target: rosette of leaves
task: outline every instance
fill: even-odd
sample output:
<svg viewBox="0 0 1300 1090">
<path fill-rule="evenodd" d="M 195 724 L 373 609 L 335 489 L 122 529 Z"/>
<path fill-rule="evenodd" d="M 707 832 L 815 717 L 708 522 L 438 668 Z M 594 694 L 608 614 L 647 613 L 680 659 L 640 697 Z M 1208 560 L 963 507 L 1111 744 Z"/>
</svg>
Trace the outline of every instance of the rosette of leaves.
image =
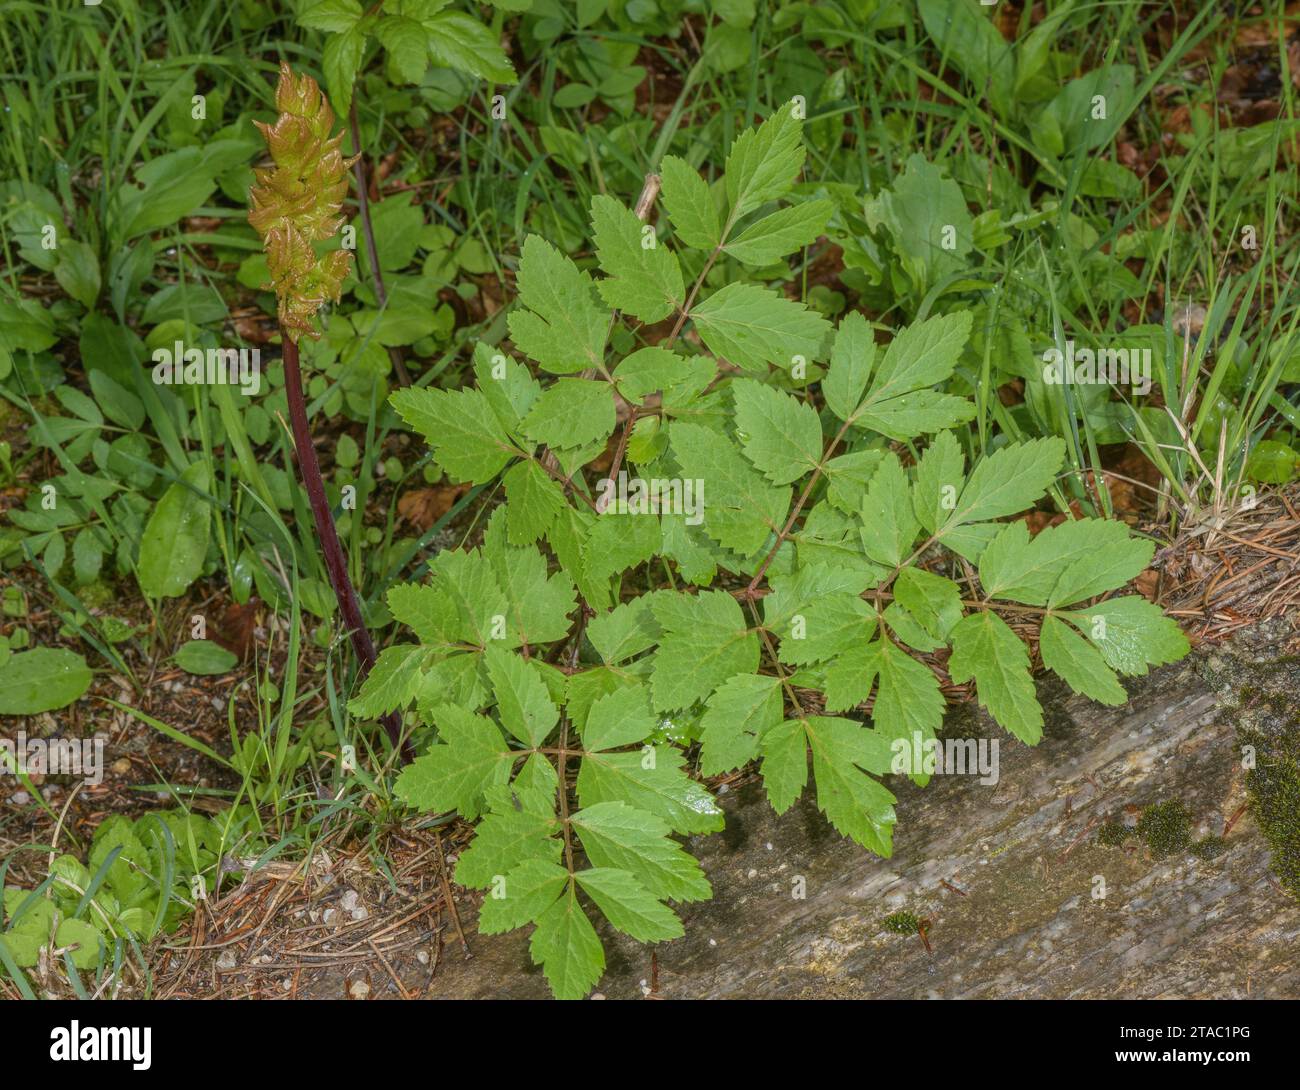
<svg viewBox="0 0 1300 1090">
<path fill-rule="evenodd" d="M 456 880 L 487 892 L 479 926 L 492 931 L 535 924 L 530 946 L 557 996 L 583 996 L 603 972 L 604 952 L 589 914 L 593 908 L 616 930 L 651 943 L 681 931 L 669 905 L 709 895 L 698 865 L 673 838 L 720 828 L 723 815 L 686 762 L 706 778 L 755 762 L 769 801 L 781 813 L 812 785 L 818 806 L 839 832 L 884 857 L 891 853 L 896 799 L 880 778 L 894 769 L 896 743 L 935 738 L 946 707 L 940 681 L 966 682 L 996 722 L 1028 745 L 1042 737 L 1043 715 L 1031 676 L 1031 648 L 1074 689 L 1106 704 L 1126 699 L 1119 678 L 1180 657 L 1189 647 L 1177 626 L 1141 596 L 1106 597 L 1146 567 L 1154 547 L 1115 521 L 1072 520 L 1031 537 L 1024 521 L 1006 521 L 1034 506 L 1054 485 L 1064 456 L 1059 438 L 1003 443 L 975 457 L 967 449 L 971 401 L 944 390 L 972 329 L 969 312 L 946 313 L 907 326 L 880 348 L 863 316 L 851 313 L 836 327 L 801 303 L 744 278 L 746 267 L 770 267 L 823 233 L 831 206 L 793 191 L 804 158 L 798 119 L 789 107 L 734 142 L 722 177 L 711 184 L 671 155 L 662 164 L 662 204 L 670 223 L 649 228 L 613 197 L 596 196 L 591 207 L 596 267 L 584 269 L 537 236 L 525 240 L 508 330 L 533 367 L 485 344 L 475 350 L 475 385 L 457 390 L 401 389 L 390 400 L 453 481 L 502 484 L 506 502 L 491 514 L 481 548 L 437 554 L 426 582 L 391 590 L 390 611 L 417 639 L 387 649 L 351 707 L 362 716 L 410 707 L 438 738 L 397 780 L 397 794 L 415 807 L 482 819 Z M 624 458 L 638 477 L 704 482 L 703 519 L 681 510 L 622 510 L 595 503 L 599 477 L 616 477 Z M 625 341 L 670 318 L 674 332 L 656 344 L 615 352 L 611 329 Z M 588 468 L 618 434 L 614 464 L 602 472 Z M 678 340 L 690 324 L 701 350 Z"/>
<path fill-rule="evenodd" d="M 166 811 L 151 813 L 133 821 L 119 815 L 108 818 L 96 830 L 86 863 L 67 853 L 52 859 L 48 881 L 35 891 L 9 886 L 3 888 L 3 916 L 0 920 L 0 968 L 18 980 L 21 971 L 39 965 L 42 951 L 63 950 L 62 961 L 71 970 L 87 970 L 118 964 L 129 949 L 177 927 L 193 908 L 198 878 L 205 895 L 216 889 L 219 858 L 232 828 L 243 825 L 252 811 L 232 815 L 226 834 L 215 821 L 196 814 Z"/>
<path fill-rule="evenodd" d="M 492 30 L 470 14 L 452 9 L 450 0 L 388 0 L 364 5 L 358 0 L 309 0 L 297 17 L 298 25 L 329 34 L 320 59 L 331 98 L 344 115 L 349 111 L 355 79 L 362 70 L 374 42 L 384 50 L 387 72 L 394 83 L 420 84 L 430 64 L 496 82 L 515 83 L 515 71 Z M 506 12 L 524 10 L 531 0 L 500 0 L 494 6 Z"/>
<path fill-rule="evenodd" d="M 255 122 L 267 142 L 274 166 L 255 169 L 256 184 L 250 189 L 249 222 L 262 238 L 277 300 L 280 327 L 294 342 L 302 335 L 320 337 L 311 320 L 323 304 L 340 299 L 342 285 L 351 268 L 352 255 L 347 249 L 336 249 L 318 257 L 312 244 L 333 238 L 344 221 L 340 213 L 348 188 L 348 172 L 353 160 L 343 158 L 340 148 L 343 132 L 330 136 L 336 118 L 315 81 L 308 75 L 297 75 L 282 61 L 276 92 L 278 117 L 274 124 Z"/>
</svg>

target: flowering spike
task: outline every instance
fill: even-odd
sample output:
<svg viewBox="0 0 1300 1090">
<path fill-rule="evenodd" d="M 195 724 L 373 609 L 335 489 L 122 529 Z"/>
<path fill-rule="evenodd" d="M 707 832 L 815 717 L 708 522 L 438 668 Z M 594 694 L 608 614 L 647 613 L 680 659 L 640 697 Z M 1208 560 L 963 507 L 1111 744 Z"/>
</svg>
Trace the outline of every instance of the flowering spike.
<svg viewBox="0 0 1300 1090">
<path fill-rule="evenodd" d="M 279 322 L 285 335 L 296 342 L 299 336 L 320 337 L 311 320 L 319 308 L 329 300 L 338 301 L 343 283 L 351 268 L 351 253 L 340 249 L 318 259 L 312 244 L 332 237 L 343 223 L 342 203 L 348 189 L 347 172 L 355 160 L 343 158 L 340 148 L 343 133 L 330 137 L 335 116 L 316 82 L 309 75 L 296 76 L 285 61 L 281 63 L 275 103 L 281 114 L 273 125 L 255 122 L 265 138 L 274 166 L 255 169 L 255 185 L 251 188 L 249 221 L 262 237 L 278 305 Z"/>
</svg>

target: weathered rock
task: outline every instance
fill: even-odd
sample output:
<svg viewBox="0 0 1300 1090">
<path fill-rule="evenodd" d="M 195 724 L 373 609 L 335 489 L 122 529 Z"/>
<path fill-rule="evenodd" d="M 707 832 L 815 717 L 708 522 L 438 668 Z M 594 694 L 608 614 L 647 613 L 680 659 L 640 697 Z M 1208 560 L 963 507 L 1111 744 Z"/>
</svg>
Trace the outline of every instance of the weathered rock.
<svg viewBox="0 0 1300 1090">
<path fill-rule="evenodd" d="M 1044 740 L 1034 749 L 1018 744 L 968 707 L 951 714 L 945 735 L 1000 740 L 1000 776 L 996 785 L 981 785 L 974 776 L 936 776 L 924 790 L 895 778 L 899 820 L 893 858 L 880 860 L 833 832 L 809 797 L 778 819 L 753 783 L 725 800 L 727 831 L 691 842 L 714 887 L 714 900 L 682 909 L 687 936 L 656 948 L 657 994 L 666 997 L 1300 997 L 1300 905 L 1271 877 L 1269 846 L 1241 809 L 1246 800 L 1234 694 L 1256 686 L 1297 698 L 1293 663 L 1275 666 L 1290 627 L 1283 622 L 1130 684 L 1131 703 L 1118 709 L 1100 707 L 1047 680 L 1039 689 L 1048 717 Z M 439 997 L 542 997 L 547 987 L 528 957 L 526 932 L 483 937 L 466 921 L 473 958 L 466 961 L 449 945 L 428 994 Z M 1098 841 L 1098 829 L 1156 802 L 1179 801 L 1190 815 L 1192 839 L 1226 833 L 1225 851 L 1206 861 L 1182 849 L 1163 859 L 1135 837 L 1109 847 Z M 597 991 L 610 998 L 639 997 L 655 985 L 650 948 L 605 935 L 609 968 Z M 900 909 L 929 920 L 930 954 L 919 937 L 890 933 L 881 920 Z"/>
</svg>

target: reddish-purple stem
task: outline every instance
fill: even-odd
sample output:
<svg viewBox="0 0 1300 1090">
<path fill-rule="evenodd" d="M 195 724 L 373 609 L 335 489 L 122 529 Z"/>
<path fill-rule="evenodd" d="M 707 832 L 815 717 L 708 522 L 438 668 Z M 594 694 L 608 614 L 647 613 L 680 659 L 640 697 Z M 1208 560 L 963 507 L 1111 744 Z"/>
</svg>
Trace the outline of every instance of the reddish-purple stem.
<svg viewBox="0 0 1300 1090">
<path fill-rule="evenodd" d="M 360 677 L 364 677 L 376 663 L 375 647 L 364 622 L 357 596 L 349 576 L 343 551 L 325 492 L 318 459 L 311 436 L 303 390 L 297 343 L 285 337 L 283 348 L 286 393 L 291 425 L 300 472 L 308 497 L 328 576 L 336 597 L 358 661 Z M 381 720 L 394 746 L 398 746 L 401 738 L 401 719 L 397 712 L 389 712 Z M 403 756 L 410 757 L 409 745 L 402 744 Z"/>
</svg>

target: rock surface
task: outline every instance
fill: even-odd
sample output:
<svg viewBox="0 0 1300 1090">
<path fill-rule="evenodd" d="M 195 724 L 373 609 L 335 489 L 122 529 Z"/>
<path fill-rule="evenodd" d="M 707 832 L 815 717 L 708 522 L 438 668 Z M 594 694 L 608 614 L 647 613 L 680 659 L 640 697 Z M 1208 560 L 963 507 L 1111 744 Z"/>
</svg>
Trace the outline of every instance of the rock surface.
<svg viewBox="0 0 1300 1090">
<path fill-rule="evenodd" d="M 1280 657 L 1291 627 L 1283 621 L 1131 683 L 1128 706 L 1101 708 L 1046 680 L 1039 690 L 1048 717 L 1044 739 L 1035 749 L 1020 745 L 968 706 L 951 713 L 944 736 L 999 739 L 999 782 L 985 786 L 974 776 L 935 776 L 924 790 L 894 777 L 899 817 L 893 858 L 880 860 L 835 833 L 816 809 L 812 792 L 782 817 L 775 817 L 755 783 L 723 797 L 727 830 L 691 843 L 714 887 L 714 900 L 682 909 L 686 937 L 655 948 L 656 973 L 649 948 L 604 934 L 609 965 L 596 993 L 605 997 L 900 998 L 1300 997 L 1300 905 L 1271 877 L 1269 846 L 1242 809 L 1247 798 L 1238 731 L 1240 693 L 1257 688 L 1294 695 L 1300 690 L 1294 664 Z M 427 995 L 446 998 L 544 997 L 547 986 L 528 956 L 526 931 L 490 937 L 475 933 L 471 895 L 460 894 L 472 959 L 449 943 Z M 1162 859 L 1136 837 L 1108 847 L 1096 835 L 1105 822 L 1133 821 L 1146 805 L 1179 801 L 1190 815 L 1192 839 L 1226 834 L 1226 851 L 1207 861 L 1181 849 Z M 928 919 L 929 953 L 919 937 L 893 934 L 881 922 L 897 910 Z"/>
</svg>

